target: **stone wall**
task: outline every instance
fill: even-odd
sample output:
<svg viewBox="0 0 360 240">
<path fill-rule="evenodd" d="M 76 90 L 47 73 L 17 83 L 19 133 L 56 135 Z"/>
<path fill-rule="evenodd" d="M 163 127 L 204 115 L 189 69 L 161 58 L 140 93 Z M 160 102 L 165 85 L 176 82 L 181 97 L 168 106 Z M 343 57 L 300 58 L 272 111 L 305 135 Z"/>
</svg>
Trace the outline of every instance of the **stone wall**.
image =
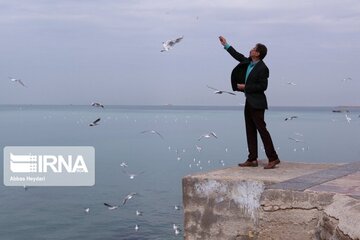
<svg viewBox="0 0 360 240">
<path fill-rule="evenodd" d="M 265 189 L 271 183 L 259 180 L 243 179 L 219 178 L 213 179 L 201 177 L 188 176 L 183 178 L 184 230 L 184 239 L 189 240 L 243 240 L 247 239 L 272 240 L 315 240 L 338 240 L 359 239 L 360 233 L 359 229 L 360 219 L 360 205 L 359 201 L 348 196 L 331 193 L 307 191 L 297 191 L 278 189 Z"/>
</svg>

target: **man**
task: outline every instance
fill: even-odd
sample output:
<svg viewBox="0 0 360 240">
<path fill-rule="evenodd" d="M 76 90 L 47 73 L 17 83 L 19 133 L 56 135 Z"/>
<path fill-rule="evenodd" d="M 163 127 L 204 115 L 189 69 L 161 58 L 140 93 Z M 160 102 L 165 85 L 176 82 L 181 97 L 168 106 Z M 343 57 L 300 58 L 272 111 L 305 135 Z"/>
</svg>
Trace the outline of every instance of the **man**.
<svg viewBox="0 0 360 240">
<path fill-rule="evenodd" d="M 237 164 L 241 167 L 258 167 L 258 159 L 257 132 L 259 132 L 261 138 L 265 149 L 266 154 L 269 160 L 268 164 L 263 169 L 271 169 L 281 162 L 280 161 L 276 152 L 269 132 L 268 132 L 264 118 L 265 111 L 268 107 L 267 104 L 267 100 L 264 92 L 267 88 L 268 83 L 269 71 L 263 60 L 267 53 L 267 49 L 265 45 L 258 43 L 254 48 L 250 50 L 250 56 L 246 57 L 242 54 L 236 51 L 233 47 L 229 45 L 224 37 L 220 35 L 219 39 L 221 43 L 231 56 L 240 62 L 232 71 L 231 78 L 232 89 L 235 91 L 239 91 L 244 92 L 246 99 L 244 111 L 248 149 L 249 150 L 248 159 L 243 163 Z"/>
</svg>

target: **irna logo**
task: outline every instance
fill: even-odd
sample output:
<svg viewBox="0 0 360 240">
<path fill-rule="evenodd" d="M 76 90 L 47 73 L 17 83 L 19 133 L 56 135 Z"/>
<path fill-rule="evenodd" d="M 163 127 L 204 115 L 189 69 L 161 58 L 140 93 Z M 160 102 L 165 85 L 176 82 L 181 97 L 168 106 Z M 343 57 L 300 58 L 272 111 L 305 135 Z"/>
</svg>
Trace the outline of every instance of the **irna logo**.
<svg viewBox="0 0 360 240">
<path fill-rule="evenodd" d="M 65 156 L 61 155 L 16 155 L 10 152 L 10 168 L 13 173 L 46 173 L 50 171 L 56 173 L 61 173 L 65 171 L 69 173 L 88 172 L 88 169 L 85 163 L 83 155 L 72 156 L 74 155 L 69 155 Z"/>
<path fill-rule="evenodd" d="M 91 146 L 6 146 L 3 153 L 4 159 L 3 165 L 4 173 L 4 184 L 7 186 L 93 186 L 95 183 L 95 149 Z"/>
</svg>

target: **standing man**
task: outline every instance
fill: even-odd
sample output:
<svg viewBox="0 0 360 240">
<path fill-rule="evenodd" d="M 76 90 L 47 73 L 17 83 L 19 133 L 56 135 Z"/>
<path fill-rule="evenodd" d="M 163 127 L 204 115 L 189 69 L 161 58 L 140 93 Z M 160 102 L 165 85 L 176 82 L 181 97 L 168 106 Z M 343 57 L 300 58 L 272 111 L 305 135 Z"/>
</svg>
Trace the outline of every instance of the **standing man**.
<svg viewBox="0 0 360 240">
<path fill-rule="evenodd" d="M 231 56 L 240 62 L 232 71 L 231 78 L 232 89 L 235 91 L 239 91 L 244 92 L 246 99 L 244 111 L 248 149 L 249 150 L 248 159 L 243 163 L 237 164 L 241 167 L 258 167 L 258 149 L 257 132 L 259 132 L 261 138 L 265 149 L 266 154 L 269 160 L 268 164 L 263 169 L 271 169 L 281 162 L 280 161 L 276 152 L 269 132 L 268 132 L 264 118 L 265 111 L 268 107 L 266 97 L 264 92 L 267 88 L 268 83 L 269 71 L 263 60 L 267 53 L 267 49 L 265 45 L 257 43 L 254 48 L 250 50 L 250 54 L 248 58 L 236 51 L 233 47 L 229 45 L 224 37 L 220 35 L 219 39 L 221 43 Z"/>
</svg>

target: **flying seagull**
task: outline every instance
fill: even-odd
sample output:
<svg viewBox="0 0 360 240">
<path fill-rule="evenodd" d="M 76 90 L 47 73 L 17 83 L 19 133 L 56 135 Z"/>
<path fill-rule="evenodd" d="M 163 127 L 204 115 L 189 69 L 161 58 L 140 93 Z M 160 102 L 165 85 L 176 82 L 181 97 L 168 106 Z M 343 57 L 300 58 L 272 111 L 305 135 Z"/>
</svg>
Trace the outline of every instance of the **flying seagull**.
<svg viewBox="0 0 360 240">
<path fill-rule="evenodd" d="M 298 118 L 298 116 L 290 116 L 292 117 L 287 117 L 284 119 L 285 121 L 292 120 L 296 118 Z"/>
<path fill-rule="evenodd" d="M 163 45 L 163 50 L 162 48 L 161 52 L 166 52 L 170 50 L 175 44 L 180 42 L 183 38 L 183 36 L 180 37 L 172 40 L 168 40 L 164 42 L 163 41 L 162 47 Z"/>
<path fill-rule="evenodd" d="M 215 90 L 214 93 L 217 94 L 221 94 L 226 93 L 232 95 L 237 95 L 235 93 L 222 90 L 219 90 L 215 88 L 208 85 L 206 86 L 209 88 Z"/>
<path fill-rule="evenodd" d="M 351 77 L 347 77 L 345 78 L 341 81 L 346 82 L 352 80 L 352 78 Z"/>
<path fill-rule="evenodd" d="M 106 203 L 103 204 L 107 207 L 108 207 L 109 210 L 114 210 L 118 208 L 118 206 L 117 205 L 113 205 Z"/>
<path fill-rule="evenodd" d="M 211 133 L 204 134 L 200 136 L 198 140 L 200 141 L 202 138 L 210 138 L 211 137 L 218 138 L 214 132 L 209 132 Z"/>
<path fill-rule="evenodd" d="M 134 192 L 133 192 L 131 193 L 130 193 L 124 197 L 122 205 L 125 205 L 127 201 L 131 199 L 136 195 L 138 194 Z"/>
<path fill-rule="evenodd" d="M 142 134 L 147 133 L 157 134 L 159 136 L 163 139 L 165 138 L 158 132 L 154 130 L 146 130 L 141 132 Z"/>
<path fill-rule="evenodd" d="M 287 82 L 288 85 L 296 86 L 297 84 L 293 82 Z"/>
<path fill-rule="evenodd" d="M 91 105 L 91 106 L 104 108 L 104 105 L 102 104 L 97 102 L 93 102 Z"/>
<path fill-rule="evenodd" d="M 91 126 L 97 126 L 99 122 L 101 119 L 102 118 L 99 118 L 97 119 L 88 125 Z"/>
<path fill-rule="evenodd" d="M 128 165 L 126 162 L 125 162 L 123 162 L 119 165 L 124 168 L 129 166 Z"/>
<path fill-rule="evenodd" d="M 16 82 L 22 85 L 23 87 L 27 87 L 22 81 L 21 79 L 18 79 L 10 77 L 9 78 L 12 82 Z"/>
<path fill-rule="evenodd" d="M 345 117 L 348 123 L 350 123 L 351 119 L 346 113 L 345 116 Z"/>
</svg>

